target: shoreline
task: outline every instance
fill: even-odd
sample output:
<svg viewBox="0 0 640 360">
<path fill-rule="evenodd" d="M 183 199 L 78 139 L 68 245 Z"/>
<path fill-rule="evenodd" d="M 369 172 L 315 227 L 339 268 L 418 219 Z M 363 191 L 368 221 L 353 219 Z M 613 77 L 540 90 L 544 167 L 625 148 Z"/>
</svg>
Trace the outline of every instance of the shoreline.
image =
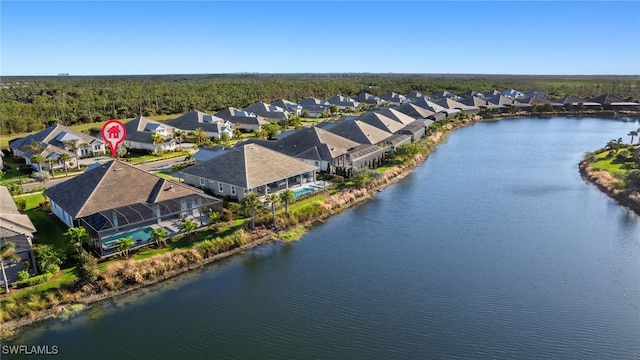
<svg viewBox="0 0 640 360">
<path fill-rule="evenodd" d="M 618 205 L 625 207 L 640 215 L 640 193 L 632 189 L 615 189 L 613 184 L 617 182 L 618 180 L 614 178 L 606 171 L 594 171 L 587 159 L 583 158 L 579 163 L 579 172 L 584 180 L 594 185 L 602 192 L 618 203 Z"/>
<path fill-rule="evenodd" d="M 320 204 L 326 209 L 322 214 L 300 224 L 292 225 L 278 230 L 259 228 L 247 233 L 249 240 L 244 244 L 231 250 L 206 258 L 199 259 L 196 263 L 169 271 L 162 276 L 147 282 L 142 282 L 105 292 L 96 293 L 95 291 L 80 289 L 76 291 L 81 299 L 48 309 L 39 311 L 32 316 L 9 320 L 0 324 L 0 339 L 10 338 L 25 327 L 29 325 L 54 318 L 58 318 L 66 311 L 74 306 L 81 304 L 83 309 L 90 304 L 114 298 L 138 289 L 161 282 L 192 270 L 197 269 L 221 259 L 236 255 L 270 241 L 278 241 L 277 237 L 295 227 L 302 227 L 305 232 L 330 217 L 364 202 L 379 192 L 403 179 L 409 175 L 444 141 L 453 130 L 477 123 L 504 120 L 517 119 L 525 117 L 536 117 L 530 114 L 517 115 L 511 114 L 507 117 L 491 118 L 485 119 L 480 116 L 476 116 L 458 123 L 444 125 L 442 130 L 424 138 L 427 143 L 427 148 L 424 154 L 415 155 L 413 159 L 389 169 L 378 179 L 374 180 L 364 188 L 350 188 L 330 196 Z M 615 190 L 596 183 L 588 175 L 587 166 L 583 167 L 584 158 L 580 163 L 580 171 L 584 178 L 595 184 L 604 192 L 618 201 L 621 205 L 632 208 L 636 213 L 640 214 L 640 196 L 636 202 L 624 203 L 624 199 L 629 198 L 620 195 L 621 190 Z M 599 114 L 581 114 L 582 117 L 595 116 Z M 551 116 L 562 116 L 567 114 L 552 114 Z"/>
</svg>

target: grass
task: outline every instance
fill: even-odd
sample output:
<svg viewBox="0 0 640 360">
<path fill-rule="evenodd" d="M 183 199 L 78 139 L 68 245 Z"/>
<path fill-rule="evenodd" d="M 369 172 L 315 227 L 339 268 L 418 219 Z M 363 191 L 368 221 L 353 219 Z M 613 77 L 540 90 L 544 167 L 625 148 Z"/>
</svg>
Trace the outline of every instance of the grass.
<svg viewBox="0 0 640 360">
<path fill-rule="evenodd" d="M 64 240 L 63 234 L 66 230 L 53 216 L 48 214 L 48 213 L 38 209 L 32 209 L 25 212 L 38 231 L 35 233 L 34 242 L 33 240 L 34 245 L 41 244 L 48 244 L 52 246 L 57 253 L 66 254 L 70 249 L 71 244 L 67 244 Z M 37 194 L 33 196 L 42 196 Z"/>
<path fill-rule="evenodd" d="M 134 165 L 139 164 L 148 163 L 146 162 L 156 161 L 174 158 L 184 156 L 190 155 L 190 151 L 177 151 L 175 152 L 169 152 L 156 155 L 150 154 L 127 154 L 122 160 Z"/>
<path fill-rule="evenodd" d="M 11 298 L 21 298 L 29 295 L 33 293 L 38 293 L 43 292 L 47 290 L 61 288 L 77 279 L 75 271 L 75 267 L 71 267 L 62 270 L 59 276 L 41 284 L 26 288 L 17 290 L 12 290 L 10 294 L 6 297 L 1 300 L 6 301 Z"/>
<path fill-rule="evenodd" d="M 278 239 L 285 242 L 295 241 L 300 239 L 307 231 L 304 227 L 298 226 L 297 226 L 283 233 L 278 236 Z"/>
<path fill-rule="evenodd" d="M 165 172 L 163 171 L 157 171 L 152 173 L 164 179 L 171 180 L 177 182 L 181 182 L 181 179 Z"/>
<path fill-rule="evenodd" d="M 40 206 L 40 205 L 45 199 L 44 195 L 42 194 L 30 194 L 26 195 L 22 195 L 18 197 L 26 200 L 26 208 L 25 210 L 27 211 L 35 209 Z"/>
<path fill-rule="evenodd" d="M 609 172 L 612 176 L 616 173 L 623 173 L 626 171 L 620 167 L 624 165 L 617 160 L 615 155 L 609 155 L 609 151 L 606 151 L 596 155 L 595 161 L 591 163 L 592 168 L 598 168 L 605 171 Z"/>
</svg>

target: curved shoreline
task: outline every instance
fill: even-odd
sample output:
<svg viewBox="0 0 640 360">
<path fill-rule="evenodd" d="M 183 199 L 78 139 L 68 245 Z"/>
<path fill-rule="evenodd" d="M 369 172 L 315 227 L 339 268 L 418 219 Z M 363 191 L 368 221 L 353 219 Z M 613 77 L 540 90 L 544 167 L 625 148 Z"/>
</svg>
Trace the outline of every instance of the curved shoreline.
<svg viewBox="0 0 640 360">
<path fill-rule="evenodd" d="M 377 192 L 399 181 L 412 173 L 415 168 L 426 160 L 429 155 L 453 130 L 480 122 L 516 119 L 536 116 L 528 114 L 504 117 L 484 119 L 479 116 L 454 124 L 446 124 L 443 131 L 434 133 L 426 138 L 430 143 L 425 154 L 418 154 L 411 160 L 390 169 L 380 178 L 373 181 L 365 188 L 350 188 L 330 196 L 322 203 L 326 211 L 322 214 L 307 221 L 300 225 L 295 225 L 276 231 L 269 229 L 258 229 L 247 234 L 249 238 L 248 242 L 234 249 L 203 259 L 185 268 L 180 268 L 170 271 L 151 281 L 128 285 L 116 290 L 98 293 L 87 293 L 80 290 L 83 299 L 49 309 L 39 311 L 32 316 L 9 320 L 1 324 L 0 338 L 10 337 L 27 325 L 58 317 L 66 309 L 76 304 L 87 305 L 116 297 L 141 288 L 158 283 L 194 269 L 197 269 L 221 259 L 244 252 L 266 242 L 271 241 L 274 237 L 296 226 L 301 226 L 307 229 L 324 220 L 349 208 L 362 203 L 373 196 Z M 619 195 L 621 191 L 598 184 L 591 179 L 587 166 L 583 167 L 583 159 L 580 163 L 580 171 L 584 178 L 595 184 L 603 191 L 623 205 L 633 209 L 636 213 L 640 214 L 640 197 L 635 201 L 628 204 L 623 201 L 629 198 Z M 582 117 L 598 116 L 596 114 L 581 114 Z M 549 116 L 562 116 L 567 114 L 553 114 Z"/>
<path fill-rule="evenodd" d="M 640 193 L 632 189 L 615 189 L 613 184 L 619 181 L 614 178 L 606 171 L 594 171 L 586 158 L 583 158 L 579 163 L 579 171 L 583 179 L 594 185 L 602 192 L 614 200 L 620 205 L 630 209 L 640 216 Z"/>
</svg>

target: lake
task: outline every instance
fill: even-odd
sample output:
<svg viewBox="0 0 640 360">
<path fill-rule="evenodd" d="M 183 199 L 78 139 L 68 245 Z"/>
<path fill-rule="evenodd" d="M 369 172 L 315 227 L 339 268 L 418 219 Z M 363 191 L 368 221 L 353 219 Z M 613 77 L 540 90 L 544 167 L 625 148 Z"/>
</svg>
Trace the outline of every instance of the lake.
<svg viewBox="0 0 640 360">
<path fill-rule="evenodd" d="M 139 359 L 162 358 L 215 359 L 543 359 L 636 359 L 640 358 L 640 223 L 636 214 L 617 204 L 580 177 L 577 165 L 583 154 L 620 137 L 628 141 L 627 133 L 640 127 L 639 122 L 607 119 L 561 117 L 548 119 L 533 118 L 480 123 L 455 131 L 414 173 L 363 204 L 329 219 L 292 244 L 272 243 L 168 281 L 92 306 L 85 312 L 69 320 L 52 320 L 30 326 L 9 344 L 16 345 L 56 345 L 63 359 Z"/>
</svg>

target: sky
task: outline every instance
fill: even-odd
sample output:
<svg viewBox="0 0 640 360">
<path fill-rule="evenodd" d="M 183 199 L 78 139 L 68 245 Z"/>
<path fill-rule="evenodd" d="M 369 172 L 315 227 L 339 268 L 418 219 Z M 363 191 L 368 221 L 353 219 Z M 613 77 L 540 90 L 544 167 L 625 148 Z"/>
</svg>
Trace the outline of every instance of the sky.
<svg viewBox="0 0 640 360">
<path fill-rule="evenodd" d="M 162 1 L 46 1 L 42 2 L 2 0 L 0 4 L 0 76 L 33 75 L 116 75 L 252 73 L 406 73 L 576 75 L 640 75 L 640 1 L 560 1 L 556 2 L 528 1 L 412 1 L 408 2 L 362 1 L 257 1 L 206 1 L 184 2 Z"/>
</svg>

